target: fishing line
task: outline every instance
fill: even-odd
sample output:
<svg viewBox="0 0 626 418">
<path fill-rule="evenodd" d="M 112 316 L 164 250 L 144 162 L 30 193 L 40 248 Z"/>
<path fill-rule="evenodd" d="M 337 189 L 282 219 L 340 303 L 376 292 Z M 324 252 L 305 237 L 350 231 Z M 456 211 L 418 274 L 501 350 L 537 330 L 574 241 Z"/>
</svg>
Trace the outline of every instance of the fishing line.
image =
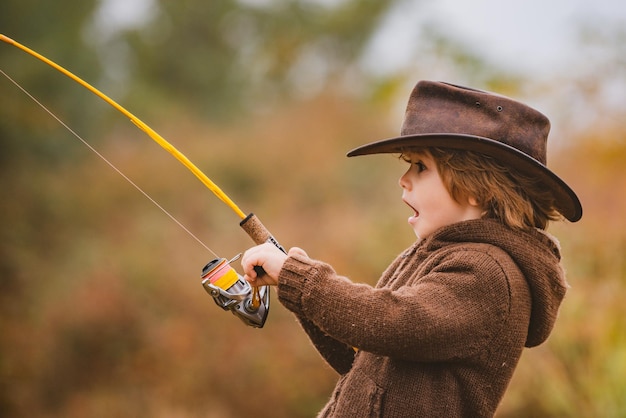
<svg viewBox="0 0 626 418">
<path fill-rule="evenodd" d="M 128 118 L 134 124 L 167 151 L 182 164 L 186 166 L 200 181 L 239 216 L 244 224 L 248 223 L 247 218 L 244 212 L 209 178 L 184 155 L 155 131 L 126 109 L 99 90 L 66 69 L 35 51 L 4 35 L 0 34 L 0 40 L 16 47 L 50 66 L 76 82 L 106 102 Z M 269 233 L 266 229 L 263 233 Z"/>
<path fill-rule="evenodd" d="M 19 89 L 38 105 L 87 147 L 115 171 L 138 191 L 143 195 L 166 215 L 190 236 L 203 247 L 216 257 L 218 257 L 216 253 L 185 226 L 175 217 L 163 207 L 146 192 L 119 169 L 103 155 L 92 146 L 58 117 L 50 110 L 1 69 L 0 72 Z"/>
<path fill-rule="evenodd" d="M 269 310 L 269 286 L 252 286 L 237 274 L 237 280 L 227 289 L 223 289 L 210 282 L 214 273 L 221 273 L 221 269 L 215 272 L 213 268 L 219 265 L 221 258 L 172 215 L 91 146 L 86 141 L 46 107 L 25 90 L 22 86 L 0 70 L 4 76 L 14 84 L 112 168 L 199 243 L 217 258 L 207 264 L 203 270 L 203 286 L 221 308 L 230 311 L 244 321 L 247 325 L 259 328 L 263 326 Z M 0 34 L 0 40 L 16 47 L 50 66 L 76 82 L 106 102 L 125 116 L 140 129 L 187 168 L 218 198 L 236 213 L 241 219 L 239 225 L 250 237 L 256 244 L 271 243 L 287 255 L 286 251 L 263 224 L 254 213 L 245 214 L 222 190 L 183 154 L 151 128 L 115 101 L 88 83 L 72 73 L 44 56 L 4 35 Z M 261 266 L 254 266 L 258 276 L 262 276 L 266 273 Z M 230 284 L 230 280 L 225 283 Z"/>
</svg>

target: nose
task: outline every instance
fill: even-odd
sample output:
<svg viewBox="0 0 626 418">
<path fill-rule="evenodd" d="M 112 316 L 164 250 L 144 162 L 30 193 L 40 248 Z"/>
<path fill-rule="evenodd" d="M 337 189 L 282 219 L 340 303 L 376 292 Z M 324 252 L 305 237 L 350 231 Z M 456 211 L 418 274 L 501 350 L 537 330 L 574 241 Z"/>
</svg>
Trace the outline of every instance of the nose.
<svg viewBox="0 0 626 418">
<path fill-rule="evenodd" d="M 403 189 L 408 190 L 410 190 L 411 184 L 411 183 L 408 178 L 408 176 L 410 169 L 409 169 L 401 176 L 398 182 L 400 187 Z"/>
</svg>

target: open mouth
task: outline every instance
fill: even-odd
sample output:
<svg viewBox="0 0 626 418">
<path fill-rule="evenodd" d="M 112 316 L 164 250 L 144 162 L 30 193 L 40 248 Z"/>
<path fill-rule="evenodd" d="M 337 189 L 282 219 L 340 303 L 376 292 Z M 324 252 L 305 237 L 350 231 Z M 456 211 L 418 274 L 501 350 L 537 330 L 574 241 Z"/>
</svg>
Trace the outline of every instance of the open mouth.
<svg viewBox="0 0 626 418">
<path fill-rule="evenodd" d="M 403 202 L 413 210 L 413 215 L 408 218 L 409 222 L 414 219 L 418 218 L 419 216 L 419 211 L 416 210 L 412 205 L 405 201 Z"/>
</svg>

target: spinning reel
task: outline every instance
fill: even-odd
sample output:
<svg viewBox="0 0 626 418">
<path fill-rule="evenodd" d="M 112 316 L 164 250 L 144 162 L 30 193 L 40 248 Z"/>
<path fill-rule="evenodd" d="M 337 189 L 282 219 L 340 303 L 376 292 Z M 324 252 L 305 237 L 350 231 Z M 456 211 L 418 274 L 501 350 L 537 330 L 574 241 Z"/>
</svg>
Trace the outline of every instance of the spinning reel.
<svg viewBox="0 0 626 418">
<path fill-rule="evenodd" d="M 202 270 L 202 284 L 204 288 L 213 298 L 216 304 L 225 310 L 229 310 L 247 325 L 257 328 L 262 328 L 269 312 L 270 294 L 270 286 L 253 287 L 229 265 L 241 256 L 240 254 L 228 261 L 224 258 L 217 258 L 209 262 Z M 287 252 L 269 232 L 253 213 L 240 222 L 240 225 L 249 236 L 258 244 L 269 242 L 286 254 Z M 259 277 L 267 274 L 260 265 L 253 267 Z"/>
<path fill-rule="evenodd" d="M 230 311 L 247 325 L 257 328 L 262 328 L 269 312 L 269 286 L 253 287 L 229 265 L 241 256 L 240 254 L 228 261 L 224 258 L 217 258 L 209 262 L 202 270 L 202 284 L 204 288 L 213 298 L 216 304 L 223 309 Z"/>
</svg>

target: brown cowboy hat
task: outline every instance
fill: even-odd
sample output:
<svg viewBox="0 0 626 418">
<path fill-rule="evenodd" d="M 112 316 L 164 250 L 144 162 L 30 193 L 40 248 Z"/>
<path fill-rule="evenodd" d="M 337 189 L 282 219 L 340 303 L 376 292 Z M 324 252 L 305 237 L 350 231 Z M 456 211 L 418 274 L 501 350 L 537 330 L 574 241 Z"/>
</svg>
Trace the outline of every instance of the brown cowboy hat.
<svg viewBox="0 0 626 418">
<path fill-rule="evenodd" d="M 491 156 L 519 171 L 534 177 L 548 188 L 554 195 L 557 209 L 563 216 L 572 222 L 578 221 L 582 216 L 582 206 L 574 191 L 562 180 L 546 166 L 546 152 L 547 138 L 550 128 L 550 123 L 546 116 L 536 110 L 509 98 L 492 93 L 441 82 L 420 81 L 411 93 L 401 131 L 401 136 L 377 141 L 356 148 L 348 153 L 348 157 L 384 153 L 400 153 L 410 147 L 438 147 L 471 150 Z"/>
</svg>

